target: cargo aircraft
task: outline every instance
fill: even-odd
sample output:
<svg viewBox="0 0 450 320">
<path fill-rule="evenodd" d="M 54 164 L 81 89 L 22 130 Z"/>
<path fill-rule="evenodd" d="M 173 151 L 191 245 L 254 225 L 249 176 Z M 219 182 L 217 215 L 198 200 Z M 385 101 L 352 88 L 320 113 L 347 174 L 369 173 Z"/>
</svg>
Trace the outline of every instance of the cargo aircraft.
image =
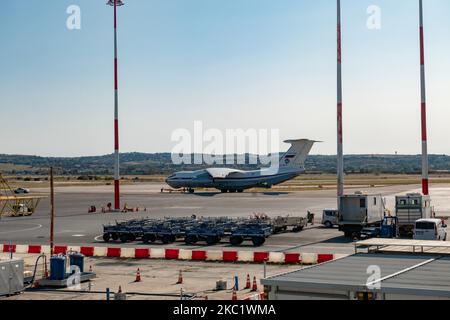
<svg viewBox="0 0 450 320">
<path fill-rule="evenodd" d="M 305 139 L 298 140 L 288 140 L 284 142 L 291 144 L 289 150 L 280 157 L 278 166 L 275 168 L 272 167 L 249 171 L 238 170 L 229 168 L 211 168 L 194 171 L 183 171 L 174 173 L 166 179 L 166 183 L 171 187 L 175 189 L 185 189 L 194 194 L 196 188 L 214 188 L 219 190 L 223 193 L 227 193 L 242 192 L 247 189 L 254 188 L 270 188 L 273 186 L 295 178 L 305 171 L 304 164 L 306 159 L 314 144 L 320 141 L 316 141 Z"/>
</svg>

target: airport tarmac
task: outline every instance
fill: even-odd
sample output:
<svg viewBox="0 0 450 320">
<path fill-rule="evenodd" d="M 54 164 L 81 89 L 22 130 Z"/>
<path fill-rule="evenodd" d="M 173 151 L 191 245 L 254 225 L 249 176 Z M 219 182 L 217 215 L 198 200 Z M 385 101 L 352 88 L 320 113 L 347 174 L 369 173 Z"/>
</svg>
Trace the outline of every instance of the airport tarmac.
<svg viewBox="0 0 450 320">
<path fill-rule="evenodd" d="M 112 223 L 116 220 L 123 220 L 141 217 L 190 216 L 194 214 L 198 216 L 249 216 L 254 213 L 265 213 L 271 216 L 282 215 L 295 215 L 306 216 L 308 210 L 316 214 L 316 224 L 299 233 L 288 233 L 276 235 L 269 238 L 263 247 L 257 250 L 285 252 L 353 253 L 354 248 L 353 243 L 343 237 L 337 229 L 325 229 L 320 226 L 321 211 L 326 208 L 334 208 L 336 204 L 335 190 L 326 190 L 291 192 L 280 192 L 273 190 L 261 193 L 246 192 L 241 194 L 222 194 L 218 192 L 200 192 L 195 194 L 161 193 L 162 184 L 156 183 L 122 186 L 122 205 L 127 204 L 132 207 L 141 207 L 140 213 L 106 213 L 88 214 L 87 209 L 94 204 L 98 210 L 112 200 L 112 186 L 66 187 L 56 188 L 56 204 L 55 243 L 60 244 L 81 245 L 94 244 L 98 246 L 105 245 L 101 237 L 103 224 Z M 30 217 L 3 217 L 0 221 L 0 243 L 29 244 L 48 244 L 49 234 L 49 200 L 44 198 L 35 214 Z M 450 192 L 450 185 L 439 184 L 431 188 L 432 199 L 438 215 L 450 216 L 450 203 L 448 196 Z M 363 191 L 383 194 L 387 200 L 387 208 L 393 209 L 395 195 L 407 192 L 419 192 L 419 186 L 409 185 L 371 188 Z M 178 247 L 186 249 L 205 248 L 200 245 L 189 246 L 182 243 L 176 243 L 169 245 L 151 244 L 157 248 Z M 231 244 L 224 242 L 210 248 L 230 248 Z M 254 250 L 253 246 L 244 243 L 239 250 Z M 124 244 L 117 242 L 117 246 L 135 246 L 142 243 Z M 32 189 L 33 192 L 45 192 L 45 189 Z M 144 213 L 143 208 L 148 209 Z"/>
<path fill-rule="evenodd" d="M 238 299 L 244 299 L 256 294 L 245 288 L 247 274 L 251 275 L 251 281 L 256 276 L 258 287 L 258 293 L 263 291 L 260 281 L 264 275 L 264 269 L 262 265 L 254 264 L 234 264 L 164 260 L 164 264 L 157 260 L 147 260 L 86 258 L 85 263 L 86 269 L 91 267 L 97 276 L 91 283 L 90 288 L 88 283 L 82 283 L 79 288 L 71 288 L 64 290 L 45 291 L 41 289 L 35 290 L 27 290 L 23 294 L 0 298 L 0 300 L 105 300 L 107 287 L 112 292 L 116 292 L 120 285 L 123 292 L 127 292 L 127 300 L 179 300 L 181 288 L 186 295 L 194 296 L 196 300 L 202 300 L 207 297 L 211 300 L 231 300 L 235 276 L 239 276 L 239 289 L 237 293 Z M 266 275 L 269 276 L 291 271 L 297 270 L 301 267 L 297 265 L 266 265 Z M 37 255 L 24 255 L 16 254 L 16 257 L 24 257 L 26 271 L 33 271 Z M 218 280 L 227 281 L 227 290 L 219 291 L 214 290 Z M 135 282 L 138 267 L 141 274 L 141 282 Z M 179 271 L 182 271 L 183 283 L 177 284 Z M 37 271 L 38 279 L 42 273 L 43 266 L 39 265 Z M 0 253 L 0 259 L 5 259 L 9 255 Z"/>
</svg>

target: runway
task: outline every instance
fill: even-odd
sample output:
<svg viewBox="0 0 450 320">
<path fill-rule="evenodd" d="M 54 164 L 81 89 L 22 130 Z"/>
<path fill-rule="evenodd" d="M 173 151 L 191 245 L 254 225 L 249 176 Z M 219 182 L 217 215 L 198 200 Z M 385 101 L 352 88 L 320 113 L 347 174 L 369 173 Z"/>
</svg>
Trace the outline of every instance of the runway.
<svg viewBox="0 0 450 320">
<path fill-rule="evenodd" d="M 56 189 L 55 243 L 71 245 L 90 244 L 102 245 L 103 241 L 97 237 L 102 234 L 102 225 L 112 223 L 116 220 L 123 220 L 140 217 L 189 216 L 193 214 L 200 216 L 249 216 L 254 213 L 265 213 L 271 216 L 286 215 L 306 216 L 308 210 L 316 214 L 316 224 L 299 233 L 289 233 L 272 236 L 261 249 L 273 251 L 296 251 L 300 249 L 314 252 L 349 253 L 353 252 L 353 244 L 342 237 L 342 233 L 334 229 L 326 229 L 319 226 L 322 209 L 336 207 L 335 190 L 291 192 L 269 191 L 262 193 L 223 194 L 219 192 L 206 192 L 193 194 L 161 193 L 161 184 L 154 183 L 123 186 L 122 203 L 134 207 L 146 208 L 147 212 L 127 213 L 88 214 L 87 209 L 94 204 L 98 209 L 112 201 L 112 191 L 110 186 L 74 187 L 62 187 Z M 44 199 L 35 214 L 31 217 L 1 218 L 0 223 L 0 243 L 33 244 L 48 244 L 49 234 L 49 200 Z M 450 203 L 447 196 L 450 192 L 450 185 L 438 185 L 431 189 L 433 202 L 438 212 L 447 216 L 450 211 Z M 393 186 L 364 190 L 370 193 L 381 193 L 387 198 L 387 208 L 393 208 L 394 196 L 401 193 L 418 191 L 420 186 Z M 151 246 L 166 247 L 180 246 L 184 248 L 195 249 L 203 246 L 189 246 L 179 243 L 166 246 L 155 244 Z M 222 243 L 214 247 L 225 248 L 232 246 L 227 243 Z M 240 247 L 245 250 L 255 250 L 251 245 Z M 46 190 L 37 189 L 31 191 L 42 192 Z M 128 244 L 125 246 L 134 246 L 137 244 Z"/>
</svg>

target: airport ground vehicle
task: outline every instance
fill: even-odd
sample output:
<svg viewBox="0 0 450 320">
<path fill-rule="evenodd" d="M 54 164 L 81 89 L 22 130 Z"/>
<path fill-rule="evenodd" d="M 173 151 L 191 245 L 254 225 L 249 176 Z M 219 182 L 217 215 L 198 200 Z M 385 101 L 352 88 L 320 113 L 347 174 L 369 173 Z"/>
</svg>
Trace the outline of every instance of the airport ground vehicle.
<svg viewBox="0 0 450 320">
<path fill-rule="evenodd" d="M 153 220 L 146 221 L 142 229 L 142 239 L 143 243 L 146 243 L 158 241 L 158 240 L 165 244 L 172 243 L 180 239 L 184 239 L 187 231 L 195 225 L 197 224 L 197 220 L 193 216 L 188 218 L 168 218 L 160 220 L 153 221 Z"/>
<path fill-rule="evenodd" d="M 277 233 L 281 232 L 289 230 L 287 229 L 291 227 L 293 232 L 299 232 L 301 231 L 307 226 L 308 222 L 307 218 L 303 217 L 280 216 L 277 217 L 269 219 L 269 221 L 272 225 L 274 234 L 275 233 Z"/>
<path fill-rule="evenodd" d="M 344 232 L 345 237 L 359 237 L 361 230 L 370 227 L 380 227 L 385 215 L 385 205 L 383 197 L 380 195 L 370 195 L 358 192 L 352 195 L 344 195 L 339 198 L 339 230 Z"/>
<path fill-rule="evenodd" d="M 5 179 L 0 172 L 0 218 L 3 216 L 11 216 L 15 217 L 22 216 L 27 216 L 31 215 L 35 212 L 37 207 L 40 202 L 44 197 L 40 196 L 25 195 L 23 194 L 29 193 L 29 190 L 24 188 L 20 188 L 13 190 L 6 179 Z"/>
<path fill-rule="evenodd" d="M 125 242 L 141 241 L 145 243 L 160 241 L 165 244 L 172 243 L 178 240 L 183 241 L 187 244 L 195 244 L 199 242 L 206 242 L 207 245 L 213 245 L 225 239 L 234 245 L 239 245 L 249 239 L 256 247 L 264 244 L 266 238 L 274 234 L 275 225 L 279 232 L 284 231 L 291 227 L 293 232 L 300 232 L 307 224 L 307 219 L 303 217 L 292 217 L 288 216 L 284 217 L 269 218 L 263 214 L 256 217 L 248 218 L 235 218 L 221 217 L 209 218 L 192 216 L 187 218 L 141 219 L 136 219 L 103 226 L 103 240 L 106 242 L 119 240 Z"/>
<path fill-rule="evenodd" d="M 325 209 L 324 211 L 323 209 L 322 219 L 322 223 L 325 227 L 330 228 L 331 228 L 339 224 L 339 213 L 337 209 Z"/>
<path fill-rule="evenodd" d="M 166 222 L 167 223 L 156 224 L 143 227 L 143 234 L 142 239 L 143 243 L 155 242 L 158 240 L 165 244 L 173 243 L 179 238 L 183 236 L 183 234 L 180 226 L 171 224 Z"/>
<path fill-rule="evenodd" d="M 103 239 L 105 242 L 109 242 L 111 240 L 116 241 L 119 239 L 118 230 L 116 227 L 117 226 L 109 225 L 104 225 L 103 228 Z"/>
<path fill-rule="evenodd" d="M 120 239 L 120 241 L 124 243 L 130 241 L 134 241 L 143 237 L 142 229 L 145 223 L 145 220 L 131 220 L 124 222 L 118 222 L 114 225 L 110 225 L 104 226 L 103 235 L 103 239 L 106 243 L 112 240 L 116 241 Z"/>
<path fill-rule="evenodd" d="M 430 204 L 430 196 L 424 196 L 419 193 L 411 193 L 404 195 L 400 196 L 396 196 L 396 205 L 395 209 L 399 222 L 399 228 L 400 236 L 404 237 L 408 237 L 412 238 L 415 225 L 415 222 L 420 219 L 429 219 L 434 217 L 433 209 Z"/>
<path fill-rule="evenodd" d="M 361 230 L 359 238 L 362 239 L 366 239 L 378 237 L 379 238 L 397 238 L 399 235 L 398 218 L 394 216 L 385 216 L 383 221 L 379 227 L 368 227 Z"/>
<path fill-rule="evenodd" d="M 30 193 L 30 190 L 29 189 L 18 187 L 20 188 L 16 188 L 14 191 L 15 194 L 26 194 Z"/>
<path fill-rule="evenodd" d="M 246 240 L 251 240 L 254 246 L 260 246 L 264 244 L 266 240 L 273 232 L 273 228 L 271 224 L 265 222 L 259 221 L 250 221 L 238 224 L 231 234 L 230 239 L 230 243 L 235 246 L 242 244 Z"/>
<path fill-rule="evenodd" d="M 443 221 L 439 219 L 420 219 L 415 222 L 414 235 L 414 240 L 436 240 L 441 241 L 439 240 L 446 241 L 447 237 L 446 227 L 447 227 Z"/>
<path fill-rule="evenodd" d="M 28 207 L 26 204 L 20 203 L 19 204 L 13 205 L 13 210 L 18 214 L 16 215 L 23 216 L 28 216 L 32 215 L 33 211 L 32 208 Z"/>
<path fill-rule="evenodd" d="M 186 244 L 195 244 L 200 241 L 205 241 L 209 245 L 213 245 L 221 241 L 221 239 L 227 235 L 228 228 L 228 224 L 223 222 L 222 223 L 213 221 L 203 221 L 205 222 L 200 222 L 196 225 L 186 231 L 185 239 L 184 240 Z"/>
</svg>

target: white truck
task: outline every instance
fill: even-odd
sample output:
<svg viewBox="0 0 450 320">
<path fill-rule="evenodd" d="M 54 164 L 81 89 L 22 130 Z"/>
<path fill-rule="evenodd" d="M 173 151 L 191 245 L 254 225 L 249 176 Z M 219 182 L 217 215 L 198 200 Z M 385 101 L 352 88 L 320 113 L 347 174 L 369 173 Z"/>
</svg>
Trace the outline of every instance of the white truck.
<svg viewBox="0 0 450 320">
<path fill-rule="evenodd" d="M 336 209 L 324 209 L 322 215 L 322 224 L 327 228 L 331 228 L 339 224 L 339 211 Z"/>
<path fill-rule="evenodd" d="M 417 220 L 434 218 L 435 214 L 433 209 L 431 206 L 431 201 L 429 196 L 424 196 L 419 193 L 411 193 L 404 195 L 400 196 L 396 196 L 396 205 L 395 210 L 398 221 L 399 229 L 399 233 L 401 237 L 406 237 L 413 238 L 415 224 Z"/>
<path fill-rule="evenodd" d="M 385 215 L 385 201 L 382 195 L 370 195 L 359 192 L 354 193 L 356 194 L 340 196 L 339 201 L 339 230 L 344 232 L 345 237 L 359 237 L 362 229 L 370 227 L 380 227 Z"/>
</svg>

